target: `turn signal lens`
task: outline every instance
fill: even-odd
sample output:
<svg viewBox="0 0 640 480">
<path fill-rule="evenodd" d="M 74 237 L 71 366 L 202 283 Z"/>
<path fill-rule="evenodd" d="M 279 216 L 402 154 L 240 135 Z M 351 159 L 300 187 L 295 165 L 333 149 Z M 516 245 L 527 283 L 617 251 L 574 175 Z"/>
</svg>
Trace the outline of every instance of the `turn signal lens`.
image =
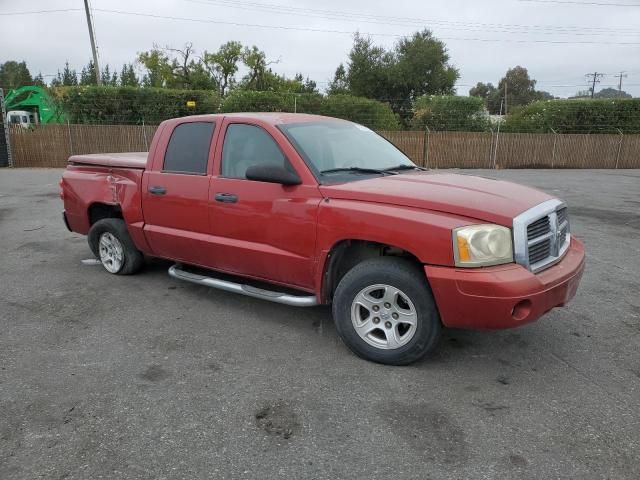
<svg viewBox="0 0 640 480">
<path fill-rule="evenodd" d="M 487 224 L 485 225 L 474 225 L 458 228 L 453 231 L 453 245 L 454 249 L 455 265 L 461 267 L 476 267 L 494 265 L 513 262 L 513 251 L 511 229 L 499 225 Z"/>
</svg>

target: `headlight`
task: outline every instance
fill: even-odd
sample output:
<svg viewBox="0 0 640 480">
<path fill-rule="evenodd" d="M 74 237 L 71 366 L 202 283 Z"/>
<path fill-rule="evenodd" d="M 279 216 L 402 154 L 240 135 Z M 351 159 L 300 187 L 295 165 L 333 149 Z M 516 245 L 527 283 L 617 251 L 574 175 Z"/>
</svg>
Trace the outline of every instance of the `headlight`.
<svg viewBox="0 0 640 480">
<path fill-rule="evenodd" d="M 455 265 L 459 267 L 477 267 L 494 265 L 513 262 L 513 251 L 511 230 L 506 227 L 490 224 L 484 224 L 482 225 L 474 225 L 458 228 L 453 230 L 453 246 L 455 261 Z"/>
</svg>

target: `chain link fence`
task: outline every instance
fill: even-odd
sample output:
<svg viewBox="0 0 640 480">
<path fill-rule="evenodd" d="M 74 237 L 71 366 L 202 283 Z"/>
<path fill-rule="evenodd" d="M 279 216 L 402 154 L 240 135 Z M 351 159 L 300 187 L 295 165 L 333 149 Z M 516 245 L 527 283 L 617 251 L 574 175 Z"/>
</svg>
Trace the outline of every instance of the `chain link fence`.
<svg viewBox="0 0 640 480">
<path fill-rule="evenodd" d="M 640 168 L 640 134 L 562 134 L 428 131 L 382 131 L 378 132 L 397 146 L 418 165 L 434 168 L 566 168 Z M 153 125 L 85 125 L 61 124 L 57 125 L 39 125 L 28 129 L 18 126 L 10 126 L 8 135 L 12 149 L 13 165 L 17 167 L 65 167 L 69 156 L 79 154 L 136 151 L 147 151 L 157 127 Z"/>
</svg>

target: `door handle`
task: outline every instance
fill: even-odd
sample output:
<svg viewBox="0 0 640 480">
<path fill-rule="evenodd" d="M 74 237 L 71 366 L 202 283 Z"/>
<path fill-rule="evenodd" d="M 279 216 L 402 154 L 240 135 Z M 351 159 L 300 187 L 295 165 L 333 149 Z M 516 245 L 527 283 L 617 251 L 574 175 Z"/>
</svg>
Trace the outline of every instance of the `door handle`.
<svg viewBox="0 0 640 480">
<path fill-rule="evenodd" d="M 162 195 L 166 194 L 166 188 L 159 186 L 154 186 L 149 188 L 149 192 L 154 195 Z"/>
<path fill-rule="evenodd" d="M 216 201 L 226 203 L 235 203 L 239 200 L 238 199 L 237 195 L 229 193 L 216 193 L 214 197 Z"/>
</svg>

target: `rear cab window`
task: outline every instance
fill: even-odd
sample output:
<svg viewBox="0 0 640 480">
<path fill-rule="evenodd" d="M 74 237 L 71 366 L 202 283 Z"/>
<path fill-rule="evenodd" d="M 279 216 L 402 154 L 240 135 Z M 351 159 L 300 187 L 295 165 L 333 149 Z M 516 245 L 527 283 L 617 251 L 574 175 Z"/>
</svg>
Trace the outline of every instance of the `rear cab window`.
<svg viewBox="0 0 640 480">
<path fill-rule="evenodd" d="M 162 172 L 175 173 L 205 175 L 207 172 L 207 167 L 211 142 L 215 126 L 214 122 L 190 122 L 177 125 L 171 135 L 165 154 Z"/>
</svg>

